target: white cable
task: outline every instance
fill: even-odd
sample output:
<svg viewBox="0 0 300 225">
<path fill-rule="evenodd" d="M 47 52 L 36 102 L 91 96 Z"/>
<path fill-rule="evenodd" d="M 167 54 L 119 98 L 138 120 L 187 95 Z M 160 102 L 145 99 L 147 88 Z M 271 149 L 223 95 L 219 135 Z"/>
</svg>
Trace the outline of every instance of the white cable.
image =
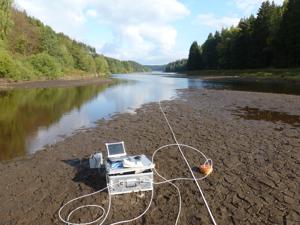
<svg viewBox="0 0 300 225">
<path fill-rule="evenodd" d="M 71 225 L 88 225 L 100 221 L 102 217 L 103 219 L 103 215 L 105 215 L 105 217 L 99 225 L 102 225 L 106 220 L 109 214 L 111 205 L 111 197 L 112 196 L 108 195 L 109 199 L 109 206 L 107 212 L 107 214 L 104 208 L 98 205 L 86 205 L 78 207 L 71 211 L 68 215 L 66 220 L 63 219 L 61 214 L 64 208 L 71 203 L 84 198 L 97 194 L 109 188 L 107 187 L 104 188 L 98 191 L 85 195 L 82 196 L 69 201 L 61 207 L 58 213 L 59 215 L 60 220 L 66 224 Z M 72 223 L 70 220 L 70 216 L 78 210 L 83 208 L 87 208 L 88 207 L 95 207 L 100 208 L 103 212 L 101 216 L 93 221 L 85 223 Z M 154 185 L 159 185 L 163 184 L 168 183 L 175 187 L 178 193 L 179 200 L 178 213 L 176 219 L 175 225 L 177 225 L 178 224 L 181 212 L 182 203 L 182 199 L 181 195 L 180 190 L 177 185 L 174 184 L 173 181 L 183 181 L 181 180 L 193 181 L 193 179 L 191 178 L 184 178 L 186 177 L 180 178 L 182 177 L 171 179 L 167 179 L 157 172 L 154 167 L 153 171 L 158 175 L 158 176 L 164 180 L 165 181 L 157 182 L 153 182 Z M 138 216 L 130 220 L 126 220 L 115 223 L 113 224 L 118 224 L 127 222 L 131 222 L 140 218 L 144 215 L 146 214 L 150 207 L 153 200 L 153 192 L 148 206 L 144 212 Z M 154 162 L 154 158 L 157 152 L 164 149 L 168 147 L 177 146 L 179 146 L 176 144 L 170 144 L 162 146 L 155 150 L 152 156 L 152 162 Z M 178 144 L 184 147 L 186 147 L 198 152 L 199 153 L 204 157 L 206 161 L 208 160 L 206 156 L 199 150 L 193 147 L 183 144 Z M 201 180 L 207 177 L 208 175 L 205 176 L 197 179 Z M 115 185 L 119 184 L 120 183 L 116 183 Z M 113 186 L 114 185 L 109 185 L 109 186 Z"/>
<path fill-rule="evenodd" d="M 95 223 L 102 219 L 105 214 L 105 217 L 101 223 L 98 225 L 102 225 L 106 220 L 109 214 L 111 205 L 111 197 L 109 194 L 109 205 L 107 214 L 105 210 L 102 206 L 96 205 L 84 205 L 76 208 L 69 213 L 66 220 L 63 219 L 61 213 L 64 208 L 71 203 L 77 200 L 91 196 L 99 193 L 109 188 L 107 187 L 105 188 L 100 190 L 77 198 L 71 200 L 65 204 L 60 208 L 58 213 L 60 220 L 66 224 L 71 225 L 87 225 Z M 87 208 L 89 207 L 93 207 L 100 208 L 103 212 L 101 216 L 94 220 L 90 222 L 82 223 L 74 223 L 70 221 L 70 217 L 78 210 L 83 208 Z M 126 220 L 121 221 L 113 223 L 110 225 L 114 225 L 131 222 L 140 218 L 147 213 L 152 203 L 154 194 L 154 191 L 152 190 L 151 198 L 149 203 L 146 209 L 138 216 L 132 219 Z M 159 182 L 157 183 L 153 182 L 150 183 L 154 184 L 158 184 L 156 185 L 162 184 L 167 182 L 174 186 L 177 190 L 179 194 L 179 212 L 175 224 L 179 223 L 178 222 L 181 209 L 181 196 L 179 188 L 174 184 L 170 182 L 166 179 L 165 182 Z M 115 185 L 117 185 L 121 182 L 119 182 L 114 184 Z M 114 186 L 113 185 L 109 185 L 112 186 Z"/>
<path fill-rule="evenodd" d="M 63 219 L 61 213 L 64 208 L 71 203 L 84 198 L 100 193 L 105 190 L 109 188 L 107 187 L 104 188 L 98 191 L 75 198 L 69 201 L 62 206 L 58 211 L 59 219 L 66 224 L 71 225 L 89 225 L 98 222 L 105 214 L 105 217 L 101 223 L 98 225 L 102 225 L 103 223 L 106 219 L 108 215 L 108 213 L 105 213 L 105 209 L 101 206 L 97 205 L 86 205 L 78 207 L 73 210 L 68 214 L 67 219 L 68 220 Z M 101 216 L 93 221 L 84 223 L 74 223 L 70 222 L 70 218 L 73 213 L 78 210 L 83 208 L 87 208 L 88 207 L 95 207 L 100 208 L 103 212 Z M 111 203 L 111 198 L 109 194 L 109 203 L 108 212 L 110 211 Z"/>
<path fill-rule="evenodd" d="M 61 207 L 58 213 L 59 215 L 60 220 L 66 224 L 71 225 L 88 225 L 100 221 L 105 213 L 105 217 L 99 225 L 102 225 L 106 220 L 109 214 L 111 205 L 111 197 L 112 196 L 108 195 L 109 199 L 109 206 L 107 212 L 107 214 L 104 208 L 98 205 L 86 205 L 78 207 L 71 211 L 68 215 L 66 220 L 63 219 L 61 214 L 64 208 L 71 203 L 84 198 L 97 194 L 113 186 L 113 185 L 109 185 L 109 186 L 102 189 L 98 191 L 85 195 L 82 196 L 69 201 Z M 83 208 L 87 208 L 88 207 L 95 207 L 100 208 L 103 212 L 101 216 L 93 221 L 85 223 L 72 223 L 70 220 L 71 215 L 77 211 L 78 210 Z M 181 180 L 193 181 L 193 179 L 191 178 L 184 178 L 186 177 L 180 178 L 182 177 L 167 180 L 167 179 L 157 172 L 154 167 L 153 171 L 158 175 L 158 176 L 164 180 L 165 181 L 157 182 L 153 182 L 154 185 L 158 185 L 168 183 L 175 187 L 177 190 L 179 198 L 179 207 L 175 225 L 179 224 L 178 223 L 181 212 L 182 203 L 182 199 L 180 191 L 177 185 L 174 184 L 173 181 L 183 181 Z M 153 192 L 148 206 L 145 211 L 138 216 L 130 220 L 126 220 L 115 223 L 113 224 L 118 224 L 127 222 L 131 222 L 140 218 L 144 215 L 146 214 L 150 207 L 153 200 Z M 169 144 L 161 147 L 155 150 L 152 156 L 152 162 L 154 162 L 154 158 L 157 152 L 164 149 L 165 148 L 175 146 L 179 146 L 176 144 Z M 193 147 L 183 144 L 178 144 L 181 146 L 186 147 L 198 152 L 204 157 L 206 161 L 208 160 L 206 156 L 199 150 Z M 197 179 L 201 180 L 207 177 L 208 175 L 205 176 Z M 115 184 L 114 185 L 118 185 L 120 182 Z"/>
<path fill-rule="evenodd" d="M 58 212 L 59 218 L 63 223 L 70 225 L 89 225 L 98 222 L 103 218 L 103 219 L 99 225 L 102 225 L 106 220 L 110 212 L 111 206 L 111 195 L 108 193 L 109 203 L 107 212 L 102 206 L 98 205 L 84 205 L 76 208 L 69 213 L 66 220 L 63 218 L 61 214 L 64 208 L 71 203 L 76 201 L 99 193 L 113 186 L 114 185 L 108 185 L 108 186 L 98 191 L 73 199 L 69 201 L 60 208 Z M 211 212 L 202 190 L 200 186 L 197 181 L 205 179 L 209 175 L 206 175 L 200 178 L 196 178 L 181 148 L 182 147 L 186 147 L 198 152 L 205 158 L 205 163 L 211 162 L 212 166 L 212 160 L 207 158 L 204 153 L 197 149 L 193 147 L 183 144 L 179 144 L 171 126 L 161 106 L 161 104 L 159 101 L 160 108 L 172 133 L 174 139 L 177 144 L 170 144 L 162 146 L 155 150 L 152 156 L 152 161 L 154 164 L 154 158 L 157 152 L 165 148 L 173 146 L 177 146 L 181 153 L 186 163 L 189 168 L 193 178 L 179 177 L 180 178 L 167 179 L 157 172 L 155 168 L 152 170 L 164 181 L 158 182 L 152 182 L 152 184 L 157 185 L 168 183 L 175 187 L 178 193 L 179 200 L 178 213 L 176 218 L 175 225 L 177 225 L 180 217 L 182 204 L 182 198 L 179 187 L 171 182 L 184 180 L 188 181 L 192 181 L 196 182 L 202 197 L 204 201 L 214 225 L 217 225 Z M 98 208 L 102 210 L 102 215 L 97 218 L 93 221 L 88 222 L 84 223 L 72 223 L 70 220 L 71 216 L 78 210 L 89 207 L 93 207 Z M 131 222 L 140 218 L 146 214 L 150 208 L 153 201 L 154 191 L 152 190 L 151 198 L 149 203 L 146 209 L 139 215 L 133 219 L 125 220 L 113 223 L 110 225 L 114 225 Z M 121 182 L 114 184 L 115 186 Z"/>
<path fill-rule="evenodd" d="M 205 158 L 205 162 L 204 164 L 209 161 L 210 161 L 201 151 L 193 147 L 183 144 L 169 144 L 160 147 L 156 150 L 155 151 L 152 156 L 152 163 L 154 163 L 154 158 L 157 152 L 165 148 L 175 146 L 179 146 L 177 145 L 184 147 L 189 148 L 193 150 L 198 152 L 199 153 Z M 192 178 L 175 178 L 166 180 L 159 172 L 158 173 L 154 167 L 153 171 L 154 170 L 158 176 L 165 180 L 169 182 L 178 181 L 186 180 L 187 181 L 194 181 L 194 179 Z M 204 179 L 210 175 L 208 174 L 200 178 L 195 179 L 199 181 Z"/>
<path fill-rule="evenodd" d="M 163 109 L 162 108 L 161 103 L 159 100 L 159 105 L 160 109 L 163 114 L 166 121 L 172 134 L 175 141 L 181 154 L 185 161 L 190 171 L 197 186 L 203 199 L 210 216 L 212 221 L 214 225 L 218 225 L 217 224 L 212 213 L 208 204 L 206 200 L 203 192 L 197 180 L 197 179 L 194 174 L 191 167 L 188 162 L 188 161 L 185 156 L 181 148 L 181 146 L 178 142 L 174 132 Z"/>
<path fill-rule="evenodd" d="M 152 203 L 154 194 L 154 192 L 152 188 L 152 192 L 150 201 L 146 209 L 143 213 L 136 217 L 132 219 L 126 220 L 121 221 L 113 223 L 110 225 L 115 225 L 125 223 L 131 222 L 140 218 L 144 215 L 146 214 L 150 207 Z"/>
</svg>

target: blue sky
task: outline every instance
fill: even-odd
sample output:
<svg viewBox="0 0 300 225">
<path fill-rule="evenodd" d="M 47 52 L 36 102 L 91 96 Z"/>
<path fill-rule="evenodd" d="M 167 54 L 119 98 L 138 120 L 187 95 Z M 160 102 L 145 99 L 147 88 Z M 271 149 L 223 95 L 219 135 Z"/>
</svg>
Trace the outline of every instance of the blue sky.
<svg viewBox="0 0 300 225">
<path fill-rule="evenodd" d="M 15 0 L 16 7 L 26 10 L 28 14 L 38 18 L 58 32 L 63 32 L 73 38 L 96 47 L 97 51 L 102 54 L 124 60 L 134 60 L 144 64 L 163 64 L 178 59 L 187 57 L 190 45 L 195 40 L 201 44 L 207 37 L 209 33 L 222 28 L 237 24 L 240 18 L 245 17 L 256 13 L 260 5 L 265 0 Z M 274 0 L 278 4 L 282 4 L 283 0 Z"/>
</svg>

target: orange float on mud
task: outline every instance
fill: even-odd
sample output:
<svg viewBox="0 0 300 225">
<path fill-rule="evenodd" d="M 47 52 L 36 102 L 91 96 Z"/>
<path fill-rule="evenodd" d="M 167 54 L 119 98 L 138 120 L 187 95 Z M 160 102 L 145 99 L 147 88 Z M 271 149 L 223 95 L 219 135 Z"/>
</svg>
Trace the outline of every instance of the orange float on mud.
<svg viewBox="0 0 300 225">
<path fill-rule="evenodd" d="M 205 175 L 208 175 L 212 173 L 213 169 L 212 161 L 211 160 L 207 160 L 202 166 L 201 164 L 199 168 L 201 173 Z"/>
</svg>

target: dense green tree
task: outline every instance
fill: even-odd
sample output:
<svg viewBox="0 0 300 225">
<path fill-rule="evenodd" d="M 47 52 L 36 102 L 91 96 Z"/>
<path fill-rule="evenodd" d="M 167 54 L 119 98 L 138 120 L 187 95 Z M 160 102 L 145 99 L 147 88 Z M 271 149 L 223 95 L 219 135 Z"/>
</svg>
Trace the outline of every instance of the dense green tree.
<svg viewBox="0 0 300 225">
<path fill-rule="evenodd" d="M 188 60 L 186 66 L 187 70 L 208 69 L 249 69 L 258 68 L 281 67 L 300 67 L 300 0 L 286 0 L 282 6 L 278 6 L 274 2 L 264 1 L 258 11 L 257 16 L 252 15 L 248 18 L 242 18 L 237 26 L 224 29 L 220 32 L 216 32 L 215 35 L 210 34 L 205 42 L 199 47 L 196 41 L 191 46 Z M 169 63 L 167 69 L 173 71 L 180 71 L 184 66 L 177 66 L 179 62 Z"/>
<path fill-rule="evenodd" d="M 233 69 L 235 63 L 234 61 L 234 57 L 233 48 L 234 48 L 233 44 L 237 38 L 238 30 L 237 28 L 232 27 L 228 29 L 223 29 L 221 33 L 221 40 L 218 45 L 217 47 L 218 55 L 218 63 L 220 68 L 225 69 Z"/>
<path fill-rule="evenodd" d="M 285 2 L 283 16 L 278 33 L 278 37 L 276 45 L 277 53 L 276 61 L 280 66 L 285 67 L 300 67 L 300 0 L 290 0 Z"/>
<path fill-rule="evenodd" d="M 11 18 L 12 4 L 12 0 L 0 0 L 0 39 L 2 39 L 3 40 L 7 35 L 10 29 L 13 24 L 13 22 Z"/>
<path fill-rule="evenodd" d="M 232 47 L 233 55 L 232 54 L 233 60 L 233 68 L 242 69 L 249 68 L 252 63 L 253 65 L 250 55 L 252 43 L 252 34 L 255 18 L 252 14 L 249 18 L 245 19 L 241 19 L 241 20 L 238 25 L 238 32 Z"/>
<path fill-rule="evenodd" d="M 9 50 L 14 54 L 29 55 L 39 53 L 41 50 L 41 35 L 40 28 L 32 24 L 25 12 L 22 12 L 15 10 L 12 11 L 12 16 L 14 23 L 14 25 L 8 35 L 8 40 Z"/>
<path fill-rule="evenodd" d="M 137 63 L 132 61 L 122 61 L 108 57 L 105 57 L 109 66 L 110 72 L 114 74 L 122 73 L 135 72 L 145 72 L 150 70 L 148 68 Z"/>
<path fill-rule="evenodd" d="M 187 62 L 187 60 L 185 59 L 180 59 L 182 60 L 178 60 L 174 62 L 167 64 L 166 69 L 165 67 L 165 72 L 182 72 L 187 70 L 186 66 Z"/>
<path fill-rule="evenodd" d="M 45 52 L 34 55 L 29 58 L 29 61 L 33 67 L 37 70 L 38 74 L 36 75 L 41 76 L 46 76 L 50 78 L 53 77 L 59 77 L 57 76 L 61 75 L 62 69 L 60 65 L 55 59 L 55 58 L 49 55 L 49 54 Z"/>
<path fill-rule="evenodd" d="M 196 41 L 194 41 L 191 46 L 190 48 L 189 55 L 187 63 L 187 69 L 190 70 L 194 70 L 201 69 L 202 67 L 201 49 Z"/>
<path fill-rule="evenodd" d="M 73 68 L 74 66 L 74 60 L 71 54 L 68 50 L 66 46 L 62 44 L 60 44 L 56 47 L 56 51 L 54 55 L 63 66 L 67 68 Z"/>
<path fill-rule="evenodd" d="M 61 76 L 65 73 L 69 75 L 76 74 L 97 75 L 95 74 L 107 75 L 111 73 L 126 73 L 140 71 L 146 71 L 147 68 L 133 61 L 123 61 L 112 59 L 108 62 L 107 58 L 97 53 L 95 48 L 80 42 L 71 39 L 62 33 L 57 33 L 50 27 L 45 25 L 40 21 L 12 7 L 12 0 L 0 0 L 0 77 L 15 79 L 54 78 Z"/>
<path fill-rule="evenodd" d="M 276 7 L 274 3 L 272 4 L 268 1 L 262 3 L 254 23 L 253 32 L 253 41 L 250 56 L 253 60 L 253 67 L 260 68 L 265 67 L 269 67 L 273 60 L 273 51 L 271 33 L 272 29 L 272 17 Z"/>
<path fill-rule="evenodd" d="M 31 66 L 29 62 L 23 62 L 19 60 L 14 59 L 9 52 L 5 50 L 1 50 L 0 53 L 0 78 L 22 79 L 29 79 L 35 75 Z"/>
<path fill-rule="evenodd" d="M 42 26 L 40 30 L 41 34 L 40 41 L 40 50 L 43 51 L 47 52 L 51 55 L 54 56 L 57 54 L 58 44 L 58 38 L 55 32 L 48 26 Z"/>
<path fill-rule="evenodd" d="M 217 47 L 221 40 L 220 33 L 218 32 L 216 32 L 214 36 L 210 33 L 207 39 L 203 45 L 202 46 L 202 52 L 203 64 L 205 69 L 213 69 L 218 68 L 218 56 Z"/>
<path fill-rule="evenodd" d="M 16 74 L 15 64 L 12 58 L 8 52 L 4 51 L 0 51 L 0 78 L 3 78 L 7 76 L 11 77 L 15 72 Z"/>
<path fill-rule="evenodd" d="M 130 72 L 147 72 L 151 70 L 149 68 L 138 63 L 134 61 L 126 61 L 129 63 L 131 70 Z"/>
<path fill-rule="evenodd" d="M 95 61 L 96 69 L 97 74 L 102 75 L 106 75 L 110 73 L 109 70 L 109 66 L 104 56 L 98 55 L 100 56 L 95 57 Z"/>
<path fill-rule="evenodd" d="M 77 44 L 73 44 L 70 50 L 71 53 L 74 60 L 74 67 L 79 70 L 83 70 L 82 71 L 95 73 L 96 71 L 96 67 L 95 62 L 92 55 L 89 54 L 86 49 Z"/>
</svg>

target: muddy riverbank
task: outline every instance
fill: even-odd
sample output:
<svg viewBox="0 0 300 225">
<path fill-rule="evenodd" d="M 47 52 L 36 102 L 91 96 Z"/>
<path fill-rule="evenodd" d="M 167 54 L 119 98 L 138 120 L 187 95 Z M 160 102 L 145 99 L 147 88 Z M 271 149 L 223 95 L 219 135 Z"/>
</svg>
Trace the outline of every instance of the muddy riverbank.
<svg viewBox="0 0 300 225">
<path fill-rule="evenodd" d="M 299 200 L 300 164 L 300 143 L 299 138 L 300 96 L 203 89 L 204 90 L 182 90 L 179 99 L 162 102 L 165 110 L 179 142 L 199 148 L 210 158 L 214 160 L 214 171 L 211 176 L 200 182 L 212 211 L 218 224 L 300 224 Z M 146 104 L 134 114 L 123 114 L 116 116 L 111 120 L 99 121 L 97 127 L 81 131 L 59 143 L 49 146 L 45 150 L 25 159 L 13 160 L 0 163 L 0 225 L 27 224 L 60 224 L 57 214 L 59 208 L 70 199 L 101 189 L 105 186 L 105 179 L 95 172 L 88 169 L 88 156 L 99 148 L 103 151 L 105 142 L 125 140 L 128 155 L 143 153 L 149 156 L 160 146 L 174 142 L 157 104 Z M 174 224 L 178 211 L 178 198 L 176 190 L 169 184 L 155 186 L 154 200 L 148 213 L 141 219 L 130 224 Z M 182 196 L 182 212 L 178 224 L 212 224 L 195 183 L 187 181 L 175 182 L 180 188 Z M 138 193 L 112 197 L 112 210 L 105 224 L 135 217 L 144 210 L 150 198 L 150 192 L 143 195 Z M 170 148 L 158 154 L 155 160 L 157 170 L 167 178 L 190 176 L 189 172 L 176 148 Z M 83 203 L 108 205 L 107 193 L 105 192 L 79 202 L 74 205 L 78 206 Z M 82 210 L 74 215 L 73 222 L 86 222 L 97 216 L 97 211 Z M 197 167 L 204 159 L 187 149 L 184 149 L 192 166 Z"/>
<path fill-rule="evenodd" d="M 6 79 L 0 79 L 0 91 L 3 90 L 19 89 L 38 88 L 42 88 L 63 87 L 69 87 L 82 86 L 94 84 L 98 84 L 111 83 L 112 81 L 111 79 L 107 78 L 84 77 L 83 77 L 66 77 L 62 79 L 52 80 L 48 80 L 26 81 L 17 81 L 19 82 L 10 81 Z"/>
</svg>

